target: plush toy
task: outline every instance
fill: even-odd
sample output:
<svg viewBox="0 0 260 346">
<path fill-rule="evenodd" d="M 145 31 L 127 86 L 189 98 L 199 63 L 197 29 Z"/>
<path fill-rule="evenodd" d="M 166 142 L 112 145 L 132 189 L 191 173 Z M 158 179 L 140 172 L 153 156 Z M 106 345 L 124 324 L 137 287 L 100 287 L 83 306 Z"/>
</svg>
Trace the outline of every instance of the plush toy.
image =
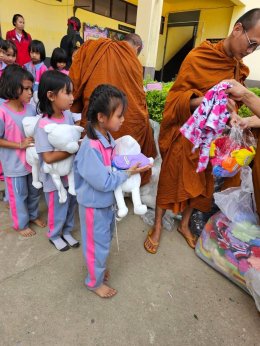
<svg viewBox="0 0 260 346">
<path fill-rule="evenodd" d="M 241 168 L 250 164 L 256 154 L 255 149 L 252 145 L 250 146 L 244 144 L 237 141 L 226 135 L 218 138 L 211 143 L 210 151 L 211 163 L 213 167 L 213 174 L 218 177 L 231 177 L 235 175 Z"/>
<path fill-rule="evenodd" d="M 35 188 L 39 189 L 42 187 L 42 183 L 39 180 L 39 168 L 40 170 L 39 162 L 39 158 L 34 145 L 30 146 L 31 147 L 26 148 L 26 160 L 28 164 L 32 167 L 32 184 Z M 39 115 L 38 115 L 34 117 L 24 117 L 22 121 L 25 134 L 26 137 L 33 137 L 34 135 L 34 130 L 36 125 L 38 121 L 41 116 Z"/>
<path fill-rule="evenodd" d="M 78 140 L 80 140 L 81 134 L 84 130 L 84 128 L 76 125 L 60 124 L 51 123 L 44 126 L 44 130 L 48 135 L 48 139 L 51 145 L 58 151 L 65 151 L 71 154 L 73 154 L 77 152 L 79 148 Z M 72 168 L 73 164 L 73 155 L 63 160 L 50 164 L 44 162 L 43 167 L 43 172 L 50 174 L 55 185 L 58 191 L 59 199 L 59 203 L 65 203 L 67 199 L 67 192 L 63 185 L 60 176 L 68 176 L 68 186 L 69 184 L 68 192 L 72 195 L 76 195 L 75 191 L 74 180 L 74 176 Z"/>
<path fill-rule="evenodd" d="M 141 178 L 140 174 L 136 174 L 131 176 L 121 185 L 114 191 L 117 204 L 118 210 L 117 214 L 120 219 L 126 216 L 128 212 L 128 209 L 125 203 L 124 198 L 124 193 L 132 193 L 132 199 L 134 207 L 134 213 L 140 215 L 144 215 L 147 211 L 147 205 L 142 204 L 140 196 L 140 190 Z M 137 155 L 141 153 L 141 148 L 137 141 L 132 137 L 127 135 L 120 138 L 116 140 L 115 155 Z M 153 163 L 153 158 L 149 158 L 149 163 Z M 116 170 L 115 166 L 113 169 Z"/>
</svg>

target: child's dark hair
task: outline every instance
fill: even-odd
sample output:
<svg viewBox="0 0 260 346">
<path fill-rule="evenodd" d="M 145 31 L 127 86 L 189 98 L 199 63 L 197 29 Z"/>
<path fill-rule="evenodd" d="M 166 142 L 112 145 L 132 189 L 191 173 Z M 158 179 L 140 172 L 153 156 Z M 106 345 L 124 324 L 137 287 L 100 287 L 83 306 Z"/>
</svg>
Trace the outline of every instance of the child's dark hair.
<svg viewBox="0 0 260 346">
<path fill-rule="evenodd" d="M 38 40 L 32 40 L 28 48 L 29 55 L 31 51 L 32 52 L 38 53 L 40 54 L 40 58 L 41 62 L 45 60 L 46 56 L 45 48 L 43 42 L 42 42 Z"/>
<path fill-rule="evenodd" d="M 9 66 L 5 68 L 3 73 L 0 79 L 0 98 L 14 100 L 14 99 L 18 99 L 22 92 L 23 92 L 23 88 L 22 81 L 27 80 L 31 81 L 33 84 L 34 80 L 34 79 L 31 73 L 19 65 L 14 64 Z"/>
<path fill-rule="evenodd" d="M 5 50 L 3 51 L 7 51 L 7 44 L 6 40 L 5 40 L 0 37 L 0 49 Z"/>
<path fill-rule="evenodd" d="M 78 18 L 73 16 L 68 19 L 68 24 L 67 22 L 68 27 L 67 32 L 68 37 L 68 41 L 70 42 L 68 49 L 68 55 L 71 57 L 74 51 L 78 49 L 80 47 L 81 43 L 79 40 L 79 32 L 81 27 L 81 23 L 79 19 Z"/>
<path fill-rule="evenodd" d="M 58 47 L 53 50 L 52 55 L 50 61 L 50 65 L 51 65 L 53 69 L 57 69 L 57 63 L 66 63 L 67 65 L 67 56 L 66 51 L 62 48 Z"/>
<path fill-rule="evenodd" d="M 38 92 L 38 96 L 39 102 L 37 108 L 38 112 L 49 117 L 53 116 L 54 110 L 52 106 L 52 102 L 49 99 L 47 94 L 51 91 L 55 95 L 57 95 L 59 91 L 65 88 L 68 94 L 72 92 L 72 84 L 71 80 L 68 76 L 63 73 L 56 70 L 45 71 L 42 76 L 39 85 Z"/>
<path fill-rule="evenodd" d="M 12 23 L 14 27 L 17 20 L 19 17 L 23 19 L 25 18 L 20 14 L 15 14 L 12 19 Z M 26 31 L 24 29 L 23 31 L 24 37 L 27 41 L 28 39 L 28 35 Z"/>
<path fill-rule="evenodd" d="M 89 107 L 87 113 L 87 120 L 88 120 L 86 129 L 87 135 L 90 139 L 98 139 L 94 126 L 98 123 L 98 113 L 101 113 L 109 118 L 113 114 L 121 103 L 123 107 L 122 112 L 122 116 L 125 111 L 127 106 L 127 100 L 125 95 L 122 91 L 111 85 L 107 84 L 102 84 L 95 88 L 90 97 L 89 103 Z"/>
<path fill-rule="evenodd" d="M 10 47 L 13 51 L 15 56 L 17 56 L 17 48 L 15 44 L 11 41 L 10 40 L 6 40 L 6 48 L 7 46 L 6 50 L 8 50 Z"/>
</svg>

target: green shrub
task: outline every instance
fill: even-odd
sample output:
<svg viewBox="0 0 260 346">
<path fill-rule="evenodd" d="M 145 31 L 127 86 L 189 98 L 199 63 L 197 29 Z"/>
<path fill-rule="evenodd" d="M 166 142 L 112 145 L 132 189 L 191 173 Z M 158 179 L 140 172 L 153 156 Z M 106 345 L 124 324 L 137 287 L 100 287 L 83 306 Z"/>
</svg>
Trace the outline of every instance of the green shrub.
<svg viewBox="0 0 260 346">
<path fill-rule="evenodd" d="M 162 116 L 164 108 L 166 97 L 169 91 L 173 84 L 173 82 L 170 82 L 166 83 L 162 83 L 162 91 L 156 90 L 148 91 L 146 94 L 146 99 L 150 118 L 160 123 L 162 120 Z M 145 87 L 148 83 L 154 82 L 146 79 L 144 82 Z"/>
<path fill-rule="evenodd" d="M 239 110 L 238 113 L 242 118 L 248 117 L 252 116 L 252 112 L 251 111 L 247 106 L 243 105 L 242 105 Z M 258 88 L 249 88 L 250 92 L 251 91 L 259 97 L 260 97 L 260 89 Z"/>
<path fill-rule="evenodd" d="M 162 116 L 167 95 L 174 82 L 170 82 L 166 83 L 162 83 L 162 91 L 155 90 L 146 92 L 146 99 L 150 118 L 160 123 L 161 123 L 162 119 Z M 247 117 L 252 116 L 252 113 L 248 107 L 244 105 L 242 105 L 239 110 L 238 113 L 241 117 Z M 248 88 L 259 97 L 260 97 L 260 88 Z M 157 82 L 153 80 L 148 76 L 144 81 L 144 86 L 145 86 L 149 83 Z"/>
</svg>

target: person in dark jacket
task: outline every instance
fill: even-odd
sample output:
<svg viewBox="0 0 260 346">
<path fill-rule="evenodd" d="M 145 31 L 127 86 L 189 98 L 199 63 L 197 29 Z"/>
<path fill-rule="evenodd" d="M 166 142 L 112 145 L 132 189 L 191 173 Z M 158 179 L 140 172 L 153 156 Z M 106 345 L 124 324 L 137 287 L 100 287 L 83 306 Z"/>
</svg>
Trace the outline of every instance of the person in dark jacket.
<svg viewBox="0 0 260 346">
<path fill-rule="evenodd" d="M 68 24 L 67 22 L 68 27 L 67 31 L 67 35 L 64 36 L 61 41 L 60 46 L 62 48 L 66 51 L 68 58 L 68 67 L 71 65 L 73 52 L 80 47 L 83 43 L 84 42 L 79 33 L 81 27 L 81 23 L 80 20 L 76 17 L 72 17 L 68 19 Z"/>
</svg>

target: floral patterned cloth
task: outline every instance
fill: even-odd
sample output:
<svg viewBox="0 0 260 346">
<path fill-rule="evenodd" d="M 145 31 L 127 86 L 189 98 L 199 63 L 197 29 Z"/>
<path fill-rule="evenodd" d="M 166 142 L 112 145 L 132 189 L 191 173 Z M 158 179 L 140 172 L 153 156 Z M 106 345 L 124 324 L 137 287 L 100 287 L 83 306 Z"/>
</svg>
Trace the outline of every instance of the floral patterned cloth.
<svg viewBox="0 0 260 346">
<path fill-rule="evenodd" d="M 205 170 L 209 161 L 210 144 L 217 136 L 221 135 L 230 116 L 230 115 L 227 109 L 228 96 L 224 91 L 232 86 L 228 83 L 223 83 L 223 82 L 216 85 L 206 93 L 199 107 L 195 110 L 193 114 L 184 125 L 180 128 L 180 132 L 189 140 L 194 144 L 193 152 L 200 147 L 200 152 L 198 166 L 196 172 L 201 172 Z"/>
</svg>

